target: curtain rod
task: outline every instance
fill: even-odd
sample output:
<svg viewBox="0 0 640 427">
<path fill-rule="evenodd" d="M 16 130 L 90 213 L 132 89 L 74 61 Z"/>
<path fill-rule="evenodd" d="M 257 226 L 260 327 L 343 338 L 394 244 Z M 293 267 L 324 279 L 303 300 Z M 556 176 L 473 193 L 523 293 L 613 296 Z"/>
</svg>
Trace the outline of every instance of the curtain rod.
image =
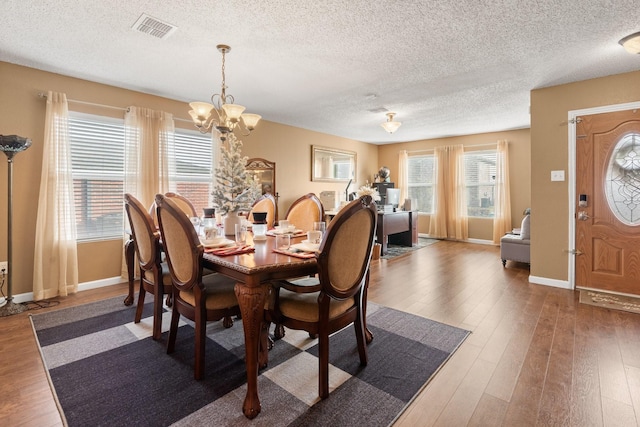
<svg viewBox="0 0 640 427">
<path fill-rule="evenodd" d="M 117 110 L 129 112 L 130 108 L 128 107 L 126 108 L 107 105 L 71 99 L 68 98 L 67 101 L 68 102 L 85 105 L 104 108 Z M 192 123 L 192 121 L 183 118 L 173 117 L 173 120 L 175 120 L 187 123 Z M 39 92 L 38 95 L 39 98 L 47 98 L 47 94 L 44 92 Z"/>
<path fill-rule="evenodd" d="M 478 144 L 464 145 L 463 143 L 463 148 L 482 147 L 496 147 L 498 143 L 486 143 L 482 144 Z M 435 148 L 416 150 L 407 150 L 407 153 L 410 154 L 425 153 L 434 151 L 436 147 L 433 147 Z"/>
</svg>

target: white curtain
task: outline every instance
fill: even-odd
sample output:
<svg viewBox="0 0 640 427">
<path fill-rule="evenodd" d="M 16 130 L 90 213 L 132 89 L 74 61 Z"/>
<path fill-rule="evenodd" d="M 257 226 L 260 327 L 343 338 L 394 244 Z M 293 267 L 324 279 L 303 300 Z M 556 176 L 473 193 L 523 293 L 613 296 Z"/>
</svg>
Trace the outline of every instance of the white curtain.
<svg viewBox="0 0 640 427">
<path fill-rule="evenodd" d="M 145 108 L 131 106 L 125 114 L 125 172 L 124 192 L 132 194 L 146 206 L 151 206 L 155 199 L 156 194 L 172 191 L 170 177 L 175 177 L 175 129 L 172 114 Z"/>
<path fill-rule="evenodd" d="M 508 146 L 508 142 L 504 140 L 500 140 L 497 144 L 496 178 L 495 187 L 494 211 L 493 232 L 493 244 L 499 244 L 501 237 L 512 229 L 512 223 L 510 203 L 509 165 Z"/>
<path fill-rule="evenodd" d="M 150 208 L 154 202 L 156 194 L 175 191 L 170 178 L 176 176 L 175 161 L 175 128 L 172 114 L 140 107 L 130 106 L 125 114 L 125 151 L 124 174 L 124 193 L 129 193 L 133 195 L 144 205 Z M 127 277 L 127 268 L 123 250 L 121 277 Z M 123 202 L 123 210 L 124 226 L 128 229 L 129 225 Z M 129 237 L 128 235 L 124 237 L 124 243 Z"/>
<path fill-rule="evenodd" d="M 215 170 L 219 165 L 221 157 L 221 142 L 219 137 L 220 135 L 218 131 L 212 130 L 211 137 L 211 150 L 212 148 L 211 157 L 212 162 L 211 167 L 211 177 L 209 182 L 214 184 L 215 180 Z M 209 201 L 209 206 L 212 206 L 213 202 L 210 194 Z M 210 187 L 210 193 L 211 193 L 213 189 Z"/>
<path fill-rule="evenodd" d="M 35 300 L 45 299 L 77 292 L 78 282 L 77 238 L 72 170 L 68 124 L 68 106 L 65 94 L 49 91 L 47 95 L 43 156 L 37 217 L 34 256 L 33 291 Z"/>
<path fill-rule="evenodd" d="M 441 238 L 448 238 L 458 240 L 466 240 L 468 236 L 468 223 L 464 166 L 464 150 L 462 145 L 435 147 L 436 171 L 436 197 L 434 209 L 434 213 L 431 217 L 429 229 L 429 233 L 432 237 Z"/>
<path fill-rule="evenodd" d="M 402 204 L 404 200 L 408 198 L 408 152 L 405 150 L 401 150 L 399 153 L 398 181 L 398 187 L 400 190 L 400 203 Z"/>
</svg>

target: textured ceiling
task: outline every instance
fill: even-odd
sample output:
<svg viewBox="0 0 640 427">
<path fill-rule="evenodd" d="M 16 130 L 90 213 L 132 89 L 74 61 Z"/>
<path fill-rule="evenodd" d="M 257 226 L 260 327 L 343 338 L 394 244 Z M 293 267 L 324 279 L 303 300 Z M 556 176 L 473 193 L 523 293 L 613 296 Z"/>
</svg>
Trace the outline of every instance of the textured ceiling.
<svg viewBox="0 0 640 427">
<path fill-rule="evenodd" d="M 250 112 L 260 114 L 267 120 L 376 144 L 530 127 L 529 90 L 640 69 L 640 55 L 630 55 L 616 42 L 624 36 L 639 31 L 638 0 L 441 0 L 437 1 L 335 0 L 192 1 L 120 0 L 100 1 L 78 0 L 3 0 L 0 33 L 0 60 L 57 73 L 185 101 L 208 100 L 221 86 L 221 56 L 215 45 L 222 43 L 232 46 L 226 63 L 228 92 Z M 134 31 L 131 27 L 143 13 L 179 27 L 165 40 Z M 386 119 L 382 108 L 398 113 L 396 119 L 404 124 L 391 136 L 378 125 Z"/>
</svg>

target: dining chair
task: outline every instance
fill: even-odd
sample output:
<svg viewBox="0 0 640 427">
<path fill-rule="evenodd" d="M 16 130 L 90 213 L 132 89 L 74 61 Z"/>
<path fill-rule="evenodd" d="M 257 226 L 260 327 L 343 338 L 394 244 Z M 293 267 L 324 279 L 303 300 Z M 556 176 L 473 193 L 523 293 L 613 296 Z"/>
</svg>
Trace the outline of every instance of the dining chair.
<svg viewBox="0 0 640 427">
<path fill-rule="evenodd" d="M 194 375 L 195 379 L 204 378 L 206 331 L 206 322 L 224 319 L 223 325 L 228 328 L 233 325 L 232 316 L 240 315 L 240 311 L 234 289 L 235 281 L 223 275 L 217 274 L 203 275 L 203 257 L 204 249 L 190 220 L 183 212 L 174 198 L 158 194 L 156 198 L 157 211 L 161 235 L 173 285 L 174 298 L 167 349 L 167 353 L 172 353 L 175 348 L 179 320 L 181 315 L 195 323 L 195 352 Z"/>
<path fill-rule="evenodd" d="M 128 193 L 124 195 L 125 205 L 140 269 L 140 286 L 134 322 L 139 323 L 142 315 L 146 292 L 150 292 L 154 296 L 153 309 L 153 319 L 152 336 L 154 340 L 159 340 L 161 336 L 163 306 L 162 302 L 164 294 L 171 295 L 172 289 L 171 277 L 166 263 L 162 262 L 161 257 L 162 249 L 160 241 L 160 234 L 154 225 L 150 216 L 146 209 L 138 199 Z"/>
<path fill-rule="evenodd" d="M 193 217 L 198 217 L 197 211 L 192 203 L 189 199 L 184 196 L 174 192 L 166 192 L 165 196 L 172 199 L 180 209 L 183 212 L 190 218 Z M 150 214 L 154 224 L 158 227 L 157 213 L 155 200 L 149 209 L 149 214 Z"/>
<path fill-rule="evenodd" d="M 250 223 L 254 221 L 252 213 L 255 212 L 267 212 L 267 217 L 266 219 L 267 223 L 267 228 L 269 229 L 273 228 L 275 220 L 276 212 L 276 205 L 275 198 L 271 194 L 267 193 L 257 199 L 253 204 L 247 218 Z"/>
<path fill-rule="evenodd" d="M 320 200 L 314 193 L 308 193 L 292 203 L 287 212 L 285 219 L 287 220 L 297 228 L 306 231 L 313 230 L 313 223 L 315 222 L 324 221 L 324 209 Z"/>
<path fill-rule="evenodd" d="M 272 301 L 266 313 L 266 321 L 281 324 L 290 329 L 303 330 L 318 336 L 319 354 L 319 396 L 323 399 L 329 395 L 328 365 L 329 359 L 329 335 L 351 324 L 354 326 L 360 363 L 364 367 L 367 363 L 367 352 L 365 336 L 366 295 L 369 277 L 369 267 L 374 241 L 377 218 L 376 206 L 370 196 L 366 195 L 351 202 L 337 214 L 331 222 L 321 243 L 317 257 L 318 274 L 316 278 L 306 278 L 290 281 L 278 281 L 273 283 Z"/>
</svg>

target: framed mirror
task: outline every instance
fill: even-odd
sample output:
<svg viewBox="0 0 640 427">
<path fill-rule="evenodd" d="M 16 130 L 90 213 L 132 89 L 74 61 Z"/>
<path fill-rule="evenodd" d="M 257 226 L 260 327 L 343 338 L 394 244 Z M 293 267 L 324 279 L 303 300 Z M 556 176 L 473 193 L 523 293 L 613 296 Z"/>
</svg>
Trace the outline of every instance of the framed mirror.
<svg viewBox="0 0 640 427">
<path fill-rule="evenodd" d="M 269 193 L 275 197 L 276 197 L 276 184 L 275 163 L 262 158 L 249 158 L 247 162 L 245 169 L 253 174 L 261 185 L 263 194 Z"/>
<path fill-rule="evenodd" d="M 351 151 L 342 150 L 331 148 L 316 146 L 312 146 L 311 166 L 312 176 L 312 181 L 339 182 L 345 182 L 355 178 L 356 174 L 356 153 Z"/>
</svg>

